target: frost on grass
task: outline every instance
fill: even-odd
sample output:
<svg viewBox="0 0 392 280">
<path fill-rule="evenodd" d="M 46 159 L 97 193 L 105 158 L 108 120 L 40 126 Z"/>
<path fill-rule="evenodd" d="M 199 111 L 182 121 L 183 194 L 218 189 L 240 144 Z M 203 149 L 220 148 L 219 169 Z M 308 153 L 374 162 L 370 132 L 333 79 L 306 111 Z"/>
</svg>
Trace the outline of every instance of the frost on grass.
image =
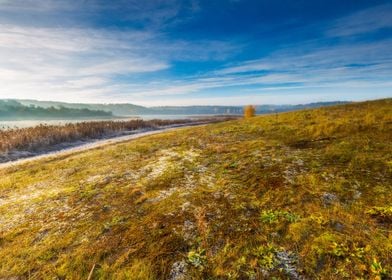
<svg viewBox="0 0 392 280">
<path fill-rule="evenodd" d="M 389 203 L 391 199 L 391 152 L 390 131 L 392 102 L 382 101 L 374 103 L 351 104 L 346 107 L 327 108 L 279 115 L 279 119 L 263 116 L 249 120 L 189 129 L 87 152 L 67 159 L 55 159 L 38 167 L 29 164 L 18 169 L 0 170 L 0 277 L 16 276 L 24 280 L 31 272 L 31 279 L 87 279 L 91 267 L 96 264 L 93 279 L 129 279 L 136 275 L 142 279 L 389 279 L 392 271 L 390 260 L 391 243 L 389 234 L 391 223 Z M 363 119 L 364 111 L 373 114 L 378 121 L 367 124 Z M 330 137 L 330 141 L 312 141 L 323 137 Z"/>
<path fill-rule="evenodd" d="M 155 197 L 148 200 L 148 202 L 158 202 L 170 196 L 175 193 L 179 189 L 176 187 L 172 187 L 172 188 L 165 190 L 160 190 L 158 196 Z"/>
<path fill-rule="evenodd" d="M 286 251 L 279 251 L 277 252 L 276 253 L 276 257 L 278 261 L 279 265 L 279 266 L 286 274 L 290 279 L 295 280 L 303 280 L 304 278 L 299 275 L 297 267 L 298 260 L 296 256 L 293 254 Z"/>
<path fill-rule="evenodd" d="M 8 230 L 19 225 L 20 224 L 28 221 L 29 214 L 35 213 L 41 204 L 44 203 L 51 198 L 58 196 L 65 189 L 43 181 L 17 190 L 15 192 L 3 194 L 0 199 L 0 230 Z M 12 208 L 12 212 L 8 211 Z"/>
<path fill-rule="evenodd" d="M 159 190 L 156 196 L 146 200 L 149 202 L 158 202 L 176 193 L 183 197 L 189 195 L 189 191 L 199 184 L 199 179 L 203 184 L 212 185 L 210 177 L 205 174 L 205 169 L 196 162 L 201 152 L 193 149 L 183 151 L 179 151 L 175 149 L 169 149 L 167 150 L 163 150 L 159 152 L 159 157 L 142 168 L 138 173 L 139 180 L 144 185 L 153 184 L 161 179 L 165 180 L 165 176 L 171 176 L 172 173 L 179 172 L 183 172 L 183 178 L 177 185 L 169 187 L 168 189 Z M 189 166 L 192 166 L 192 171 L 188 170 Z"/>
</svg>

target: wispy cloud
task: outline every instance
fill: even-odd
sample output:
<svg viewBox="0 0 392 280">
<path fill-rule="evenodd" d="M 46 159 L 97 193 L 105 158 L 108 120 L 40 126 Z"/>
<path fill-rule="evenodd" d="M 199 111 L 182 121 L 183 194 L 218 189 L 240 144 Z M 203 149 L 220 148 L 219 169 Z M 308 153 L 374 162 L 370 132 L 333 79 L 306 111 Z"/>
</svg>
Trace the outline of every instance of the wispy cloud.
<svg viewBox="0 0 392 280">
<path fill-rule="evenodd" d="M 0 83 L 4 86 L 0 87 L 0 97 L 7 97 L 11 94 L 16 97 L 31 96 L 32 92 L 39 94 L 36 98 L 42 98 L 43 94 L 51 99 L 63 99 L 63 97 L 76 97 L 87 100 L 106 92 L 106 98 L 110 98 L 120 88 L 122 93 L 130 91 L 135 87 L 129 83 L 116 86 L 115 80 L 118 75 L 144 74 L 170 69 L 172 60 L 194 60 L 198 61 L 220 59 L 229 53 L 235 48 L 232 44 L 218 41 L 203 41 L 198 44 L 184 41 L 167 41 L 161 34 L 148 31 L 125 31 L 84 28 L 51 28 L 31 27 L 12 25 L 0 25 Z M 144 81 L 139 84 L 145 85 Z"/>
<path fill-rule="evenodd" d="M 26 11 L 45 12 L 59 10 L 68 10 L 73 9 L 74 5 L 70 2 L 65 1 L 45 0 L 0 0 L 0 11 Z"/>
<path fill-rule="evenodd" d="M 367 9 L 357 12 L 345 17 L 336 20 L 326 32 L 327 35 L 332 37 L 341 36 L 347 36 L 358 35 L 375 31 L 385 28 L 392 28 L 392 3 L 381 5 Z"/>
<path fill-rule="evenodd" d="M 100 74 L 108 74 L 158 71 L 170 67 L 164 59 L 152 58 L 148 54 L 142 55 L 142 51 L 151 49 L 151 35 L 147 33 L 133 32 L 128 33 L 83 29 L 39 28 L 28 28 L 24 27 L 0 25 L 0 53 L 1 61 L 0 68 L 29 73 L 46 79 L 59 76 L 72 76 L 76 75 L 85 76 Z"/>
<path fill-rule="evenodd" d="M 190 77 L 186 81 L 182 80 L 158 83 L 143 89 L 133 89 L 129 94 L 134 97 L 147 96 L 173 96 L 184 95 L 190 98 L 195 93 L 213 90 L 223 90 L 229 94 L 234 91 L 258 93 L 260 102 L 272 93 L 283 92 L 287 94 L 301 90 L 302 94 L 312 92 L 312 95 L 317 96 L 316 92 L 323 92 L 324 96 L 328 96 L 325 90 L 331 90 L 330 97 L 334 96 L 333 92 L 339 91 L 338 97 L 342 99 L 356 91 L 359 95 L 363 89 L 373 89 L 375 94 L 382 89 L 386 93 L 386 89 L 391 87 L 390 77 L 392 70 L 392 55 L 388 50 L 392 48 L 392 40 L 383 40 L 379 42 L 356 44 L 343 44 L 330 47 L 321 47 L 314 42 L 284 49 L 262 59 L 249 61 L 223 68 L 219 70 L 206 73 L 200 76 Z M 232 104 L 235 99 L 232 95 L 229 102 L 221 97 L 221 103 Z M 243 100 L 247 100 L 243 94 L 237 93 Z M 315 101 L 309 96 L 308 101 Z M 188 104 L 187 101 L 182 100 L 182 103 Z"/>
<path fill-rule="evenodd" d="M 388 51 L 392 45 L 392 40 L 386 39 L 375 42 L 365 43 L 346 43 L 325 47 L 320 42 L 316 41 L 304 42 L 284 48 L 264 58 L 257 60 L 249 61 L 224 68 L 216 73 L 222 74 L 241 73 L 260 71 L 291 71 L 311 69 L 334 69 L 341 67 L 355 68 L 355 65 L 364 67 L 376 64 L 385 64 L 389 65 L 392 59 L 392 54 Z"/>
<path fill-rule="evenodd" d="M 344 100 L 344 93 L 360 92 L 372 88 L 384 94 L 391 85 L 390 78 L 392 71 L 392 39 L 381 36 L 367 41 L 365 35 L 392 27 L 392 4 L 387 4 L 362 10 L 334 20 L 315 23 L 320 36 L 278 46 L 275 51 L 245 60 L 229 60 L 241 51 L 247 41 L 239 42 L 233 37 L 227 40 L 207 39 L 194 39 L 168 34 L 167 29 L 189 20 L 204 8 L 197 0 L 182 1 L 178 0 L 129 1 L 121 0 L 112 2 L 94 0 L 77 2 L 48 0 L 25 1 L 17 0 L 0 0 L 0 15 L 6 15 L 0 22 L 0 98 L 33 98 L 69 101 L 120 102 L 136 102 L 147 105 L 155 103 L 178 104 L 204 103 L 243 104 L 244 100 L 256 103 L 266 100 L 284 101 L 284 94 L 312 101 L 313 95 L 318 98 L 335 97 L 337 92 Z M 41 20 L 47 15 L 66 13 L 92 19 L 103 11 L 112 13 L 121 18 L 119 26 L 104 27 L 75 20 L 69 25 L 51 25 L 44 22 L 32 25 L 19 15 L 38 15 Z M 186 70 L 176 76 L 179 65 Z M 195 65 L 204 65 L 189 71 Z M 16 19 L 11 18 L 18 13 Z"/>
<path fill-rule="evenodd" d="M 140 27 L 157 30 L 160 30 L 168 26 L 181 23 L 189 19 L 200 10 L 199 0 L 149 0 L 145 1 L 135 0 L 117 0 L 113 1 L 97 0 L 72 1 L 66 0 L 60 1 L 56 0 L 0 0 L 0 11 L 12 22 L 12 15 L 19 15 L 22 13 L 26 16 L 35 16 L 39 15 L 42 22 L 46 22 L 44 16 L 51 16 L 55 15 L 71 17 L 75 20 L 82 20 L 86 18 L 94 18 L 98 15 L 104 13 L 110 16 L 116 16 L 124 23 L 129 23 Z M 184 14 L 179 17 L 180 12 Z"/>
</svg>

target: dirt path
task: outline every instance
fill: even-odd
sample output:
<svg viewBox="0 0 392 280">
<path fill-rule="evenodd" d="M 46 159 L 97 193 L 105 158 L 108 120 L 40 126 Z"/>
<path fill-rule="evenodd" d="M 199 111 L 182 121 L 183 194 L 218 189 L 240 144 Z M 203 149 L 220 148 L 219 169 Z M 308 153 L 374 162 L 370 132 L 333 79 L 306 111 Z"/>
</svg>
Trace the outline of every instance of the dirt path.
<svg viewBox="0 0 392 280">
<path fill-rule="evenodd" d="M 50 152 L 43 154 L 26 158 L 23 158 L 3 163 L 0 163 L 0 169 L 19 165 L 24 163 L 33 161 L 41 159 L 53 158 L 59 156 L 69 155 L 74 153 L 97 148 L 100 147 L 136 139 L 147 136 L 161 133 L 171 131 L 176 129 L 194 126 L 199 126 L 206 125 L 206 123 L 194 123 L 192 124 L 178 125 L 159 129 L 155 130 L 135 132 L 133 134 L 95 141 L 77 146 L 71 147 L 56 151 Z"/>
</svg>

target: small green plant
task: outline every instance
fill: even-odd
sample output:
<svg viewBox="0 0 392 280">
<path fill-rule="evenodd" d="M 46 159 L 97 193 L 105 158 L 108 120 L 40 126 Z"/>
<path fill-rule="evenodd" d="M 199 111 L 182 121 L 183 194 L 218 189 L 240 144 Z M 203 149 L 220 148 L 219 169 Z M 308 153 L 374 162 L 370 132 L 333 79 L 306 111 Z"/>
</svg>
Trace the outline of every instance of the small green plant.
<svg viewBox="0 0 392 280">
<path fill-rule="evenodd" d="M 196 250 L 198 251 L 192 250 L 189 252 L 188 253 L 187 259 L 190 264 L 199 269 L 203 269 L 206 262 L 205 250 L 201 249 L 203 250 Z"/>
<path fill-rule="evenodd" d="M 363 260 L 366 254 L 366 252 L 370 250 L 369 247 L 358 247 L 354 246 L 353 252 L 351 254 L 352 257 L 355 257 L 361 260 Z"/>
<path fill-rule="evenodd" d="M 274 210 L 263 210 L 260 216 L 261 221 L 264 223 L 272 224 L 277 222 L 282 218 L 288 222 L 291 223 L 293 223 L 299 220 L 301 218 L 297 215 L 286 211 Z"/>
<path fill-rule="evenodd" d="M 341 241 L 340 237 L 331 233 L 325 233 L 320 236 L 315 239 L 314 239 L 312 247 L 314 252 L 319 256 L 326 255 L 337 258 L 344 258 L 348 256 L 349 256 L 350 249 L 346 243 Z"/>
<path fill-rule="evenodd" d="M 330 246 L 330 250 L 327 252 L 331 254 L 330 255 L 338 257 L 343 257 L 347 255 L 349 250 L 346 245 L 339 243 L 335 242 L 331 242 L 333 243 Z"/>
<path fill-rule="evenodd" d="M 384 269 L 379 261 L 375 258 L 373 258 L 373 261 L 370 267 L 372 273 L 376 276 L 375 279 L 383 279 L 383 277 L 387 275 L 387 273 L 386 269 Z"/>
<path fill-rule="evenodd" d="M 276 252 L 277 252 L 276 248 L 272 245 L 268 244 L 269 245 L 262 245 L 255 249 L 254 254 L 258 259 L 258 263 L 260 267 L 270 270 L 275 268 L 277 266 L 278 262 L 276 258 Z"/>
<path fill-rule="evenodd" d="M 239 270 L 246 265 L 247 261 L 245 256 L 243 256 L 239 258 L 236 262 L 236 266 L 237 270 Z"/>
<path fill-rule="evenodd" d="M 294 213 L 286 212 L 282 212 L 282 214 L 287 221 L 291 223 L 297 222 L 300 218 L 300 216 L 299 216 Z"/>
<path fill-rule="evenodd" d="M 383 222 L 392 222 L 392 206 L 387 206 L 385 207 L 374 207 L 365 212 L 367 213 L 365 214 L 369 214 L 374 217 Z"/>
<path fill-rule="evenodd" d="M 275 223 L 278 219 L 278 213 L 272 210 L 265 210 L 267 211 L 262 211 L 260 218 L 263 223 L 267 223 L 271 224 Z"/>
<path fill-rule="evenodd" d="M 127 219 L 124 217 L 122 217 L 114 216 L 111 221 L 109 221 L 103 224 L 103 231 L 109 231 L 112 227 L 122 223 Z"/>
</svg>

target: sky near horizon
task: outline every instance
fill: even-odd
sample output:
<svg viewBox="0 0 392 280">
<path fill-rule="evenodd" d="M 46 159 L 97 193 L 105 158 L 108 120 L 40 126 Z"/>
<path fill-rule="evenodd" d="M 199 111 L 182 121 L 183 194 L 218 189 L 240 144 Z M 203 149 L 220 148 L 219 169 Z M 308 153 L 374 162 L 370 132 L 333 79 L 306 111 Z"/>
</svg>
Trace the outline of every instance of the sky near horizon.
<svg viewBox="0 0 392 280">
<path fill-rule="evenodd" d="M 64 0 L 0 0 L 0 98 L 11 98 L 96 103 L 131 103 L 149 106 L 166 105 L 232 105 L 255 104 L 293 104 L 337 100 L 362 100 L 392 97 L 392 2 L 377 0 L 296 0 L 183 0 L 115 0 L 111 1 L 97 0 L 70 1 Z"/>
</svg>

